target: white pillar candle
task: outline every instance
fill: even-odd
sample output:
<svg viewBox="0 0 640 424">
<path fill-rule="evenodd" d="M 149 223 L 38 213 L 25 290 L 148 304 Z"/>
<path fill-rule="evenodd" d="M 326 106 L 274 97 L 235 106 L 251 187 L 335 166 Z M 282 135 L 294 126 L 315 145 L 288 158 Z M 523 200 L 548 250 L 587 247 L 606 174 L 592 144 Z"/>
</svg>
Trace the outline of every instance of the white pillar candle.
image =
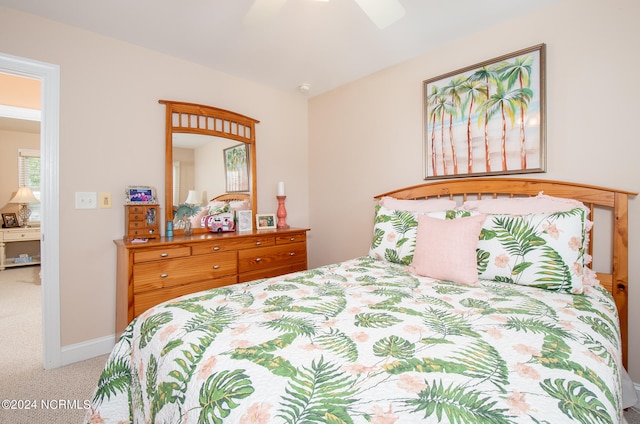
<svg viewBox="0 0 640 424">
<path fill-rule="evenodd" d="M 279 182 L 277 188 L 277 195 L 280 196 L 285 196 L 285 189 L 284 182 Z"/>
</svg>

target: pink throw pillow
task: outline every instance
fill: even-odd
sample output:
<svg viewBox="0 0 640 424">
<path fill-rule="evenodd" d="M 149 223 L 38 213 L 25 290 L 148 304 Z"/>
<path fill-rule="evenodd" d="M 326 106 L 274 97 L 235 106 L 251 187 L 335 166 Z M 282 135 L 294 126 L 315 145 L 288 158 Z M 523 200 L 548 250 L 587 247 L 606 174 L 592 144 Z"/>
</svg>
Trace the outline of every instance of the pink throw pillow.
<svg viewBox="0 0 640 424">
<path fill-rule="evenodd" d="M 419 275 L 473 286 L 478 285 L 477 256 L 476 251 L 480 234 L 486 215 L 482 214 L 450 220 L 433 218 L 426 215 L 418 215 L 418 225 L 415 250 L 412 264 L 408 271 Z"/>
</svg>

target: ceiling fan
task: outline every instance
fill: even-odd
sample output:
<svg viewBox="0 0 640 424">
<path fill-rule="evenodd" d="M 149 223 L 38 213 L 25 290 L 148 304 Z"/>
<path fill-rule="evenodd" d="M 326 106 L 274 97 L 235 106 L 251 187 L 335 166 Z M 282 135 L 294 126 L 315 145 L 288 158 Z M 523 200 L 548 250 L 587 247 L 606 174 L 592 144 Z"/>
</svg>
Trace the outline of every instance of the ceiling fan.
<svg viewBox="0 0 640 424">
<path fill-rule="evenodd" d="M 397 21 L 405 14 L 405 10 L 399 0 L 354 0 L 379 29 L 383 29 Z M 287 0 L 255 0 L 245 17 L 244 22 L 247 25 L 256 25 L 267 21 L 276 16 L 279 11 Z"/>
</svg>

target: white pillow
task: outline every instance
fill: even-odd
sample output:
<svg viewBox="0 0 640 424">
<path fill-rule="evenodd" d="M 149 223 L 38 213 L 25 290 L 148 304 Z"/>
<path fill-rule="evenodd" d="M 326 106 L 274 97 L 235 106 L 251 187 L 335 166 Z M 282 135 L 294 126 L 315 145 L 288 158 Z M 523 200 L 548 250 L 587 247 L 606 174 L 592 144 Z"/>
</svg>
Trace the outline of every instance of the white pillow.
<svg viewBox="0 0 640 424">
<path fill-rule="evenodd" d="M 480 213 L 497 214 L 507 214 L 520 215 L 536 213 L 543 213 L 564 212 L 569 211 L 578 207 L 583 208 L 588 215 L 589 209 L 581 202 L 576 200 L 545 195 L 541 192 L 537 196 L 533 197 L 497 198 L 464 201 L 462 209 L 475 211 Z"/>
<path fill-rule="evenodd" d="M 399 210 L 419 212 L 431 212 L 456 209 L 457 205 L 456 201 L 445 198 L 422 199 L 414 200 L 405 200 L 386 196 L 381 198 L 379 203 L 386 208 L 392 210 Z"/>
</svg>

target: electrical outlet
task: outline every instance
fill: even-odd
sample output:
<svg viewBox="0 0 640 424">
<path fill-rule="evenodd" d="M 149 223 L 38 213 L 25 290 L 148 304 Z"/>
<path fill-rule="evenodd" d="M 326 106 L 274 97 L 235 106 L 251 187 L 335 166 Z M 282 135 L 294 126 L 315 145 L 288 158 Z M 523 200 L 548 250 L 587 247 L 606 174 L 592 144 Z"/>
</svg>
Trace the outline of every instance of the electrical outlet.
<svg viewBox="0 0 640 424">
<path fill-rule="evenodd" d="M 111 198 L 111 193 L 100 193 L 99 196 L 99 207 L 102 208 L 110 208 L 112 207 Z"/>
<path fill-rule="evenodd" d="M 97 206 L 97 192 L 75 192 L 75 205 L 76 209 L 95 209 Z"/>
</svg>

